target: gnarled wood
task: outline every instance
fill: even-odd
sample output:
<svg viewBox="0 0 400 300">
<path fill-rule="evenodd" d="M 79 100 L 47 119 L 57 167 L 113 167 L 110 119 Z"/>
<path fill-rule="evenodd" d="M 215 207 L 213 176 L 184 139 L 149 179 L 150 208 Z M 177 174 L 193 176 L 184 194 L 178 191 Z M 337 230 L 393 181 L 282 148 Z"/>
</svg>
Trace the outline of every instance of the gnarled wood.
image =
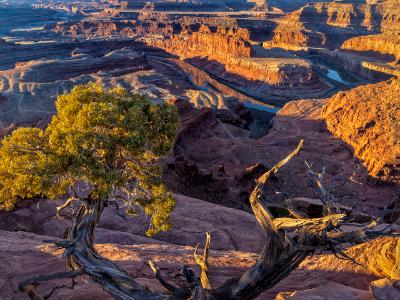
<svg viewBox="0 0 400 300">
<path fill-rule="evenodd" d="M 26 279 L 23 281 L 19 283 L 19 290 L 28 294 L 29 297 L 34 300 L 44 300 L 48 297 L 44 297 L 37 293 L 36 289 L 35 288 L 35 284 L 39 283 L 40 282 L 58 279 L 70 278 L 74 279 L 75 277 L 83 275 L 84 273 L 81 269 L 76 271 L 58 272 L 56 273 L 40 275 L 36 275 Z M 52 293 L 51 291 L 50 295 L 50 297 Z"/>
<path fill-rule="evenodd" d="M 112 261 L 98 254 L 93 244 L 94 232 L 107 201 L 93 200 L 90 196 L 85 199 L 80 199 L 83 203 L 77 214 L 69 235 L 69 240 L 54 242 L 58 246 L 65 249 L 64 255 L 67 259 L 71 272 L 63 272 L 65 276 L 73 277 L 82 275 L 99 284 L 116 299 L 153 300 L 165 299 L 178 300 L 192 299 L 197 300 L 231 300 L 254 299 L 264 291 L 271 288 L 291 273 L 303 260 L 317 249 L 329 249 L 351 260 L 341 249 L 340 244 L 349 242 L 361 243 L 383 235 L 399 236 L 391 234 L 390 229 L 386 231 L 374 231 L 373 227 L 380 222 L 376 221 L 348 233 L 335 230 L 348 223 L 351 218 L 344 214 L 332 214 L 332 212 L 321 218 L 308 219 L 299 214 L 294 214 L 295 218 L 274 218 L 265 203 L 264 196 L 264 189 L 269 179 L 298 154 L 304 144 L 302 140 L 294 151 L 258 179 L 249 200 L 254 213 L 260 225 L 265 230 L 265 245 L 261 255 L 257 262 L 241 276 L 230 280 L 218 288 L 212 290 L 208 270 L 208 260 L 211 237 L 207 234 L 206 244 L 202 256 L 197 255 L 197 246 L 195 252 L 196 263 L 201 267 L 201 280 L 195 277 L 194 272 L 185 267 L 183 271 L 189 285 L 182 288 L 176 287 L 165 280 L 157 267 L 152 262 L 150 265 L 161 283 L 172 294 L 168 295 L 152 293 L 143 287 Z M 45 280 L 57 279 L 60 274 L 51 274 L 38 276 L 24 281 L 20 286 L 21 290 L 27 292 L 31 299 L 42 300 L 36 291 L 32 292 L 32 284 Z M 398 260 L 393 272 L 398 274 Z M 323 186 L 320 178 L 318 186 Z M 294 233 L 290 239 L 288 232 Z M 400 253 L 400 245 L 395 250 Z"/>
<path fill-rule="evenodd" d="M 211 236 L 207 231 L 206 236 L 206 243 L 204 248 L 204 252 L 201 258 L 197 253 L 199 243 L 196 247 L 194 252 L 194 256 L 197 264 L 201 267 L 201 271 L 200 280 L 203 288 L 206 289 L 212 289 L 209 277 L 208 266 L 208 262 L 209 250 L 211 242 Z"/>
</svg>

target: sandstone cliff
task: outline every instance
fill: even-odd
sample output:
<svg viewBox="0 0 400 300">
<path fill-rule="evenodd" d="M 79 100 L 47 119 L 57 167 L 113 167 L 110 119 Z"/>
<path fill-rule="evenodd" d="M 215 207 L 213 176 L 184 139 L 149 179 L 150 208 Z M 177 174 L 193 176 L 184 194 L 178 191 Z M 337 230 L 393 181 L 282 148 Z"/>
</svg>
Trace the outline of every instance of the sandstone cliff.
<svg viewBox="0 0 400 300">
<path fill-rule="evenodd" d="M 291 50 L 297 50 L 309 47 L 322 47 L 337 48 L 345 39 L 372 31 L 374 29 L 373 24 L 370 5 L 364 5 L 349 3 L 338 3 L 310 3 L 298 10 L 287 15 L 281 19 L 277 20 L 277 25 L 272 39 L 264 43 L 264 47 L 279 47 Z"/>
<path fill-rule="evenodd" d="M 242 85 L 246 88 L 257 90 L 259 92 L 269 89 L 269 85 L 286 87 L 293 85 L 305 85 L 309 86 L 314 85 L 311 89 L 323 88 L 311 64 L 304 60 L 283 58 L 278 60 L 272 58 L 256 57 L 253 49 L 249 42 L 250 38 L 250 34 L 248 30 L 241 28 L 237 29 L 221 27 L 213 28 L 202 25 L 199 30 L 194 32 L 184 31 L 178 35 L 174 35 L 169 38 L 145 38 L 146 43 L 164 49 L 169 52 L 180 56 L 181 59 L 186 59 L 197 66 L 219 77 L 223 78 L 232 82 L 236 85 Z"/>
<path fill-rule="evenodd" d="M 385 1 L 380 1 L 375 5 L 371 5 L 371 25 L 375 27 L 381 33 L 378 35 L 371 35 L 354 37 L 344 42 L 341 48 L 350 50 L 363 51 L 372 51 L 384 54 L 388 54 L 393 56 L 395 66 L 400 60 L 400 50 L 398 46 L 400 42 L 400 7 L 398 1 L 394 0 L 387 0 Z"/>
<path fill-rule="evenodd" d="M 247 41 L 249 38 L 249 31 L 242 29 L 222 28 L 220 27 L 215 29 L 202 25 L 197 32 L 188 32 L 186 35 L 184 31 L 181 35 L 175 35 L 168 39 L 157 39 L 153 41 L 154 45 L 172 52 L 183 57 L 208 56 L 224 60 L 232 56 L 249 57 L 251 56 L 252 50 L 250 45 Z"/>
<path fill-rule="evenodd" d="M 277 25 L 272 40 L 265 42 L 265 47 L 279 47 L 296 50 L 303 47 L 322 47 L 337 48 L 348 39 L 362 35 L 375 34 L 381 32 L 391 32 L 391 34 L 385 37 L 386 41 L 379 41 L 380 44 L 388 43 L 387 47 L 380 45 L 375 46 L 377 51 L 386 47 L 393 50 L 393 44 L 397 43 L 397 38 L 391 39 L 392 33 L 399 30 L 400 11 L 396 0 L 388 0 L 376 2 L 365 2 L 354 0 L 349 1 L 325 3 L 310 3 L 296 11 L 289 14 L 281 19 L 277 20 Z M 369 46 L 364 45 L 364 40 L 357 40 L 357 38 L 352 42 L 347 44 L 346 47 L 354 47 L 358 44 L 361 50 L 374 50 L 373 45 L 374 41 L 369 42 Z M 395 54 L 392 50 L 390 54 Z"/>
<path fill-rule="evenodd" d="M 356 37 L 350 39 L 344 42 L 341 47 L 343 49 L 359 51 L 372 51 L 377 52 L 383 54 L 388 54 L 393 56 L 393 64 L 396 65 L 400 64 L 400 50 L 399 46 L 400 42 L 400 33 L 392 32 L 376 35 L 372 35 Z"/>
<path fill-rule="evenodd" d="M 361 86 L 350 91 L 339 93 L 330 99 L 324 110 L 325 115 L 328 128 L 333 134 L 343 140 L 354 148 L 355 156 L 362 160 L 372 176 L 385 181 L 400 182 L 400 84 L 398 80 L 393 80 L 389 82 L 384 82 L 374 85 Z"/>
</svg>

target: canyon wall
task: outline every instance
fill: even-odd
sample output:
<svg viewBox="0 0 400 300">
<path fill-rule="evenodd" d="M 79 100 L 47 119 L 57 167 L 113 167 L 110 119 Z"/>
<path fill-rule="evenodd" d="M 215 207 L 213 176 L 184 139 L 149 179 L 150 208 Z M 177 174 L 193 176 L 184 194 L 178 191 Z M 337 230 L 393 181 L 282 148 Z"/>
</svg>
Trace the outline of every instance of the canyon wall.
<svg viewBox="0 0 400 300">
<path fill-rule="evenodd" d="M 197 32 L 183 32 L 179 35 L 174 35 L 170 38 L 150 40 L 147 41 L 153 45 L 167 50 L 184 58 L 189 57 L 202 56 L 206 56 L 221 60 L 225 60 L 233 56 L 246 57 L 250 57 L 252 53 L 251 45 L 248 43 L 250 33 L 246 29 L 221 28 L 210 28 L 212 27 L 202 25 Z"/>
<path fill-rule="evenodd" d="M 378 5 L 373 6 L 374 14 L 374 24 L 379 30 L 381 34 L 377 35 L 371 35 L 354 37 L 344 42 L 340 48 L 344 49 L 359 51 L 372 51 L 384 54 L 388 54 L 393 56 L 393 64 L 399 64 L 400 60 L 400 49 L 398 46 L 400 43 L 400 6 L 397 0 L 389 0 L 376 4 Z"/>
<path fill-rule="evenodd" d="M 393 64 L 396 65 L 400 64 L 400 33 L 387 33 L 376 35 L 372 35 L 356 37 L 350 39 L 344 42 L 341 48 L 343 49 L 357 51 L 372 51 L 377 52 L 383 54 L 388 54 L 393 56 Z"/>
<path fill-rule="evenodd" d="M 371 175 L 381 180 L 400 183 L 400 82 L 396 79 L 389 82 L 383 82 L 373 85 L 362 86 L 346 92 L 341 92 L 332 97 L 324 109 L 326 121 L 329 130 L 335 135 L 353 147 L 355 156 L 362 160 Z"/>
<path fill-rule="evenodd" d="M 287 15 L 276 21 L 277 25 L 272 39 L 264 43 L 264 47 L 278 47 L 290 50 L 298 50 L 309 47 L 314 47 L 319 48 L 323 47 L 336 48 L 345 40 L 354 36 L 367 33 L 374 30 L 370 5 L 363 5 L 348 3 L 310 3 L 300 9 Z"/>
<path fill-rule="evenodd" d="M 397 75 L 397 72 L 394 68 L 387 64 L 381 64 L 374 62 L 374 60 L 367 57 L 363 57 L 358 55 L 358 53 L 345 51 L 334 51 L 326 49 L 314 49 L 307 51 L 313 56 L 328 62 L 333 65 L 339 66 L 344 70 L 353 74 L 357 74 L 358 77 L 367 79 L 368 80 L 374 82 L 381 80 L 386 80 L 393 76 L 390 75 Z"/>
<path fill-rule="evenodd" d="M 284 86 L 300 84 L 311 84 L 318 83 L 318 79 L 311 65 L 304 61 L 296 59 L 286 59 L 278 60 L 267 58 L 255 57 L 252 46 L 248 41 L 250 37 L 249 31 L 245 29 L 221 28 L 223 27 L 213 28 L 202 25 L 198 31 L 194 32 L 183 32 L 178 35 L 173 35 L 169 38 L 146 38 L 145 41 L 150 45 L 158 47 L 177 55 L 182 59 L 187 59 L 198 66 L 207 69 L 216 75 L 229 79 L 230 74 L 237 77 L 235 82 L 252 81 L 245 84 L 252 85 L 260 83 L 265 83 L 271 85 L 280 85 Z"/>
<path fill-rule="evenodd" d="M 272 38 L 263 43 L 264 47 L 269 48 L 277 47 L 289 50 L 301 50 L 309 48 L 324 48 L 335 49 L 340 48 L 348 50 L 365 52 L 372 51 L 381 54 L 393 55 L 393 64 L 399 64 L 400 58 L 400 50 L 398 46 L 400 43 L 400 7 L 397 0 L 373 1 L 363 2 L 361 1 L 351 0 L 346 2 L 320 3 L 310 3 L 300 9 L 289 14 L 280 19 L 276 20 L 277 25 L 274 31 Z"/>
<path fill-rule="evenodd" d="M 318 3 L 310 3 L 278 20 L 273 39 L 265 43 L 266 48 L 274 46 L 291 49 L 295 49 L 301 47 L 322 47 L 337 48 L 348 39 L 358 36 L 363 35 L 373 34 L 381 32 L 391 32 L 390 37 L 397 31 L 394 38 L 390 39 L 389 34 L 380 44 L 387 42 L 390 49 L 394 49 L 391 43 L 395 44 L 398 40 L 398 32 L 400 20 L 400 9 L 396 0 L 388 0 L 380 2 L 365 2 L 354 0 L 344 2 Z M 369 37 L 362 40 L 355 39 L 353 42 L 349 42 L 345 47 L 353 47 L 357 44 L 366 49 L 364 50 L 374 50 L 373 45 L 378 39 L 368 41 Z M 380 50 L 386 46 L 378 45 L 374 48 Z M 366 40 L 370 45 L 365 45 Z"/>
</svg>

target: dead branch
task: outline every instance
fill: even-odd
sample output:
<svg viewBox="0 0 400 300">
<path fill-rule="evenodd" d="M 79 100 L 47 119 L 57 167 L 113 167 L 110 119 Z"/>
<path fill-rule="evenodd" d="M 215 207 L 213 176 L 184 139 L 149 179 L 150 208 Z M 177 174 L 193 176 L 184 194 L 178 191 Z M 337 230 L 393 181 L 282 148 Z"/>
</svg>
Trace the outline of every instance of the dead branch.
<svg viewBox="0 0 400 300">
<path fill-rule="evenodd" d="M 312 171 L 312 165 L 310 164 L 305 160 L 305 165 L 307 166 L 308 170 L 307 172 L 314 178 L 318 189 L 318 194 L 320 195 L 320 199 L 323 204 L 323 214 L 326 215 L 333 214 L 334 212 L 333 202 L 330 187 L 328 190 L 324 187 L 323 182 L 326 171 L 326 167 L 324 164 L 322 167 L 321 173 L 319 173 Z"/>
<path fill-rule="evenodd" d="M 197 253 L 198 248 L 199 244 L 198 243 L 195 249 L 194 254 L 194 255 L 196 262 L 201 268 L 201 273 L 200 278 L 202 286 L 205 289 L 211 289 L 211 286 L 209 278 L 208 267 L 208 263 L 209 249 L 211 242 L 211 235 L 207 231 L 206 236 L 206 243 L 204 248 L 204 252 L 202 257 L 200 257 Z"/>
<path fill-rule="evenodd" d="M 36 285 L 41 282 L 52 280 L 67 278 L 74 278 L 82 275 L 85 273 L 81 270 L 77 270 L 75 271 L 59 272 L 50 274 L 40 275 L 36 275 L 26 279 L 19 283 L 19 290 L 28 294 L 29 298 L 33 300 L 44 300 L 51 296 L 55 289 L 52 290 L 50 294 L 44 297 L 37 293 L 36 289 Z"/>
<path fill-rule="evenodd" d="M 57 207 L 56 210 L 56 217 L 59 219 L 61 219 L 60 212 L 65 209 L 71 206 L 73 202 L 79 200 L 74 196 L 69 198 L 62 204 L 63 205 Z"/>
<path fill-rule="evenodd" d="M 162 275 L 159 269 L 154 263 L 155 262 L 149 261 L 149 264 L 151 268 L 156 275 L 156 277 L 161 284 L 168 290 L 172 292 L 175 292 L 178 288 L 166 281 Z"/>
<path fill-rule="evenodd" d="M 64 255 L 67 259 L 70 272 L 64 272 L 47 275 L 42 275 L 20 282 L 20 290 L 26 292 L 32 299 L 39 300 L 45 299 L 35 291 L 35 284 L 42 281 L 60 278 L 74 278 L 78 276 L 84 276 L 98 284 L 117 300 L 159 300 L 163 299 L 178 300 L 236 300 L 253 299 L 272 287 L 290 274 L 308 256 L 312 254 L 317 250 L 329 250 L 339 257 L 356 262 L 344 252 L 342 244 L 351 242 L 358 244 L 375 238 L 379 236 L 391 236 L 398 237 L 399 233 L 394 235 L 388 227 L 378 231 L 373 230 L 375 226 L 379 224 L 380 218 L 371 223 L 352 231 L 340 231 L 342 225 L 351 225 L 351 217 L 345 214 L 333 213 L 333 205 L 322 218 L 308 218 L 296 213 L 292 214 L 295 218 L 275 218 L 268 208 L 268 202 L 264 197 L 264 190 L 268 180 L 298 154 L 304 144 L 300 141 L 299 146 L 270 170 L 266 172 L 256 181 L 256 185 L 249 198 L 252 209 L 258 222 L 265 232 L 265 246 L 257 262 L 240 277 L 232 278 L 220 287 L 213 289 L 210 283 L 208 268 L 208 260 L 211 237 L 207 232 L 203 256 L 197 255 L 198 245 L 194 252 L 196 262 L 201 268 L 201 275 L 199 280 L 192 271 L 184 266 L 183 273 L 190 286 L 181 288 L 167 282 L 163 277 L 159 269 L 150 261 L 150 265 L 159 281 L 172 294 L 168 295 L 152 293 L 138 283 L 125 271 L 110 260 L 100 255 L 94 248 L 94 230 L 98 223 L 104 208 L 108 201 L 94 201 L 89 195 L 84 199 L 80 199 L 82 203 L 69 234 L 69 240 L 53 241 L 58 247 L 64 248 Z M 321 174 L 316 173 L 317 183 L 327 207 L 331 204 L 330 192 L 324 188 L 322 184 L 324 169 Z M 68 207 L 67 203 L 61 207 Z M 396 251 L 400 253 L 400 246 Z M 133 198 L 133 194 L 128 197 Z"/>
</svg>

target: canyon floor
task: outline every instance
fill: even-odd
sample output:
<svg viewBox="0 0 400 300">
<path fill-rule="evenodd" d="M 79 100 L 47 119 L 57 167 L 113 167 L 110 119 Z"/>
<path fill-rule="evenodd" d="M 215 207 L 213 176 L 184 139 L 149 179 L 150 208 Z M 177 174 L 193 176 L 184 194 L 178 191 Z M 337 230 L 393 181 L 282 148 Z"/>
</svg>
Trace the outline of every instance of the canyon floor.
<svg viewBox="0 0 400 300">
<path fill-rule="evenodd" d="M 0 137 L 21 126 L 46 127 L 55 111 L 54 102 L 57 96 L 71 90 L 74 85 L 95 81 L 108 88 L 119 85 L 134 93 L 143 93 L 153 101 L 166 101 L 177 106 L 180 118 L 180 128 L 174 148 L 162 161 L 165 182 L 175 194 L 177 205 L 171 217 L 173 229 L 148 239 L 145 234 L 149 222 L 144 216 L 122 219 L 109 209 L 104 214 L 96 234 L 96 249 L 103 255 L 116 261 L 141 283 L 154 291 L 164 291 L 148 265 L 149 260 L 155 261 L 168 279 L 178 284 L 183 282 L 182 266 L 189 265 L 198 273 L 193 254 L 195 244 L 204 242 L 204 232 L 211 232 L 210 276 L 214 287 L 242 273 L 254 263 L 262 246 L 263 234 L 251 212 L 248 197 L 258 176 L 282 159 L 304 138 L 304 148 L 269 184 L 266 197 L 277 202 L 287 201 L 312 217 L 322 216 L 322 203 L 305 161 L 315 173 L 324 170 L 323 183 L 331 192 L 337 205 L 346 211 L 354 211 L 360 224 L 370 221 L 370 215 L 383 218 L 385 224 L 400 228 L 400 54 L 400 9 L 396 0 L 361 0 L 308 2 L 303 0 L 227 1 L 133 1 L 107 0 L 103 1 L 23 0 L 18 6 L 12 1 L 2 0 L 0 4 Z M 364 266 L 341 260 L 328 252 L 319 252 L 306 260 L 289 276 L 257 299 L 400 299 L 400 293 L 373 258 L 382 256 L 380 244 L 394 250 L 397 239 L 381 239 L 371 243 L 347 248 L 346 253 Z M 33 200 L 24 201 L 14 212 L 0 212 L 0 268 L 0 299 L 28 299 L 18 289 L 18 282 L 32 274 L 67 270 L 61 251 L 45 240 L 62 239 L 70 223 L 67 217 L 59 220 L 54 217 L 61 200 Z M 68 281 L 47 282 L 38 288 L 42 295 L 49 294 L 54 285 L 67 285 L 51 296 L 55 299 L 108 299 L 108 295 L 98 286 L 82 279 L 72 290 Z"/>
</svg>

